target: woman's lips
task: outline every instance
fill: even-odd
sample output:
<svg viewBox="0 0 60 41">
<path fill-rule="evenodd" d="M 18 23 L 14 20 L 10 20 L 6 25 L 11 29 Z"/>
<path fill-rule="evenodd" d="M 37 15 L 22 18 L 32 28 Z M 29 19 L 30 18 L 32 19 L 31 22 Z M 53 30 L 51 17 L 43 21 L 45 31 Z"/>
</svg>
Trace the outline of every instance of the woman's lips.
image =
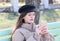
<svg viewBox="0 0 60 41">
<path fill-rule="evenodd" d="M 33 19 L 30 19 L 30 21 L 33 21 Z"/>
</svg>

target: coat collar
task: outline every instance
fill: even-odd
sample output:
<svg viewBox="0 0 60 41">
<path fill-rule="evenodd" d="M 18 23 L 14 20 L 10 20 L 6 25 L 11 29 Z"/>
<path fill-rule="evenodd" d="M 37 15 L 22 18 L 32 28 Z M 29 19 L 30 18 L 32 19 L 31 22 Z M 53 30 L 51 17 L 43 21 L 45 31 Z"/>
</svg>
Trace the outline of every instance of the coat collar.
<svg viewBox="0 0 60 41">
<path fill-rule="evenodd" d="M 26 29 L 31 31 L 35 31 L 35 23 L 23 23 L 21 27 L 22 27 Z"/>
</svg>

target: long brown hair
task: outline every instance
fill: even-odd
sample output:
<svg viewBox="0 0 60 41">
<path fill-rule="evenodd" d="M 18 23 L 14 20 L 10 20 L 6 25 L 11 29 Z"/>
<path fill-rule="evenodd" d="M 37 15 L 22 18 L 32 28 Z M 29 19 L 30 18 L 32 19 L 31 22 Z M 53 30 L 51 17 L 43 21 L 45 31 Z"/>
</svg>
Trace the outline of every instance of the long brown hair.
<svg viewBox="0 0 60 41">
<path fill-rule="evenodd" d="M 15 29 L 11 35 L 11 41 L 12 41 L 12 37 L 15 31 L 19 28 L 20 28 L 23 23 L 25 23 L 24 19 L 22 18 L 24 17 L 28 14 L 24 12 L 25 13 L 21 13 L 19 16 L 18 20 L 16 24 L 16 28 Z"/>
</svg>

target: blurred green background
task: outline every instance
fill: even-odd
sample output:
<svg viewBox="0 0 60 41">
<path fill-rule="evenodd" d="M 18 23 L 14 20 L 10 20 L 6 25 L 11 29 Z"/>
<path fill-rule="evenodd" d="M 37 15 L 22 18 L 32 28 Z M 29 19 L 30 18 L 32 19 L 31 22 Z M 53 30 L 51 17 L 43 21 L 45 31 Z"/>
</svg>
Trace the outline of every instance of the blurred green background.
<svg viewBox="0 0 60 41">
<path fill-rule="evenodd" d="M 13 14 L 14 13 L 7 13 L 4 12 L 0 13 L 0 29 L 5 28 L 6 28 L 10 27 L 14 25 L 15 27 L 15 24 L 18 18 L 18 16 Z M 59 22 L 60 20 L 60 10 L 58 9 L 54 10 L 45 10 L 40 12 L 40 20 L 45 19 L 49 22 L 47 23 L 55 22 Z M 43 12 L 44 12 L 44 13 L 43 14 Z"/>
</svg>

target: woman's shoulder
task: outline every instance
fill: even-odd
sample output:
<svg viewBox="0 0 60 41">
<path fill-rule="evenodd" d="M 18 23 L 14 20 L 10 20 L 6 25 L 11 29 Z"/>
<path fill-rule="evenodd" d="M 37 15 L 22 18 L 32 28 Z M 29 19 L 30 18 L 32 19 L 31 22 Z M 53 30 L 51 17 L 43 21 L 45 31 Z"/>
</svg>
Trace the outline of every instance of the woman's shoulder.
<svg viewBox="0 0 60 41">
<path fill-rule="evenodd" d="M 17 32 L 22 33 L 24 33 L 28 31 L 24 28 L 19 28 L 15 31 Z"/>
<path fill-rule="evenodd" d="M 24 30 L 22 28 L 18 28 L 18 30 L 17 28 L 15 32 L 19 32 Z"/>
<path fill-rule="evenodd" d="M 14 36 L 18 35 L 16 36 L 20 35 L 23 35 L 21 30 L 19 29 L 21 28 L 17 29 L 16 30 L 13 35 Z"/>
</svg>

